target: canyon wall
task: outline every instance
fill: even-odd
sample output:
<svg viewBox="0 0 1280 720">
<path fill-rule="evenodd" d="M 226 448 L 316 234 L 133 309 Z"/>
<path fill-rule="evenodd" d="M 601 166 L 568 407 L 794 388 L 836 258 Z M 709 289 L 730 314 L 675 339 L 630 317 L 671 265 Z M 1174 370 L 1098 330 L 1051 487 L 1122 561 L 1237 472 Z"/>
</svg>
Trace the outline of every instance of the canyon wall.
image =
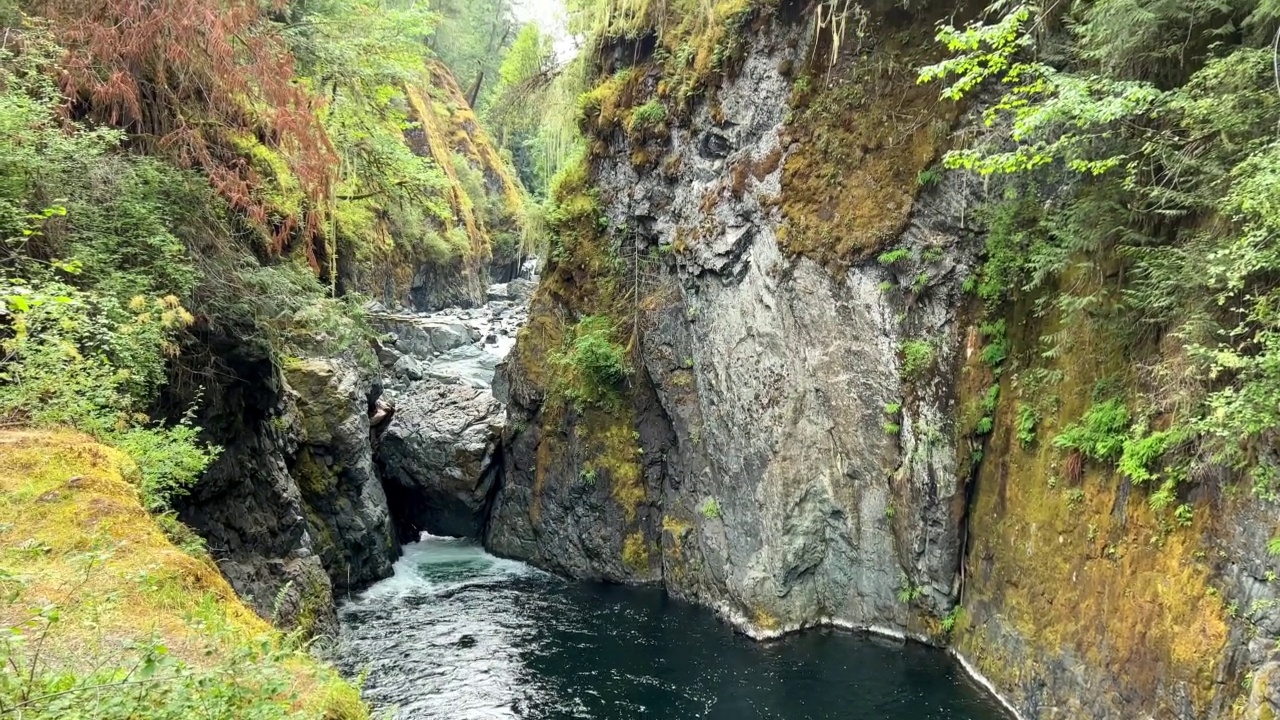
<svg viewBox="0 0 1280 720">
<path fill-rule="evenodd" d="M 597 85 L 582 101 L 590 158 L 557 189 L 557 238 L 526 329 L 500 373 L 499 392 L 511 414 L 502 475 L 486 533 L 487 547 L 573 576 L 657 585 L 717 609 L 747 631 L 761 636 L 824 622 L 910 635 L 955 648 L 1026 718 L 1275 716 L 1276 561 L 1266 551 L 1277 508 L 1226 472 L 1201 476 L 1183 491 L 1191 513 L 1178 519 L 1150 508 L 1146 494 L 1111 468 L 1068 458 L 1050 439 L 1084 414 L 1110 368 L 1141 364 L 1161 347 L 1110 347 L 1082 334 L 1065 355 L 1046 357 L 1039 338 L 1064 331 L 1052 313 L 1034 313 L 1028 301 L 990 312 L 965 291 L 982 259 L 984 235 L 974 211 L 994 190 L 982 178 L 938 165 L 945 149 L 1001 133 L 982 124 L 981 109 L 940 102 L 937 88 L 916 85 L 916 69 L 937 59 L 932 28 L 951 9 L 875 9 L 833 63 L 812 16 L 787 5 L 743 12 L 715 48 L 727 60 L 685 105 L 650 36 L 601 49 Z M 607 316 L 630 357 L 631 373 L 614 394 L 590 395 L 564 381 L 565 359 L 590 320 Z M 1036 405 L 1033 438 L 1019 409 Z"/>
</svg>

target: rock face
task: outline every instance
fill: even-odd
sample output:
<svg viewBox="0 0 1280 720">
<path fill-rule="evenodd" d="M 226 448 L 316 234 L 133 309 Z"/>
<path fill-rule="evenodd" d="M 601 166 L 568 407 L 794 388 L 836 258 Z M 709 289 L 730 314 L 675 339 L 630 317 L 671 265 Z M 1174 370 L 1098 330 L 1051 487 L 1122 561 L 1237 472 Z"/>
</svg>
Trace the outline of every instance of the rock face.
<svg viewBox="0 0 1280 720">
<path fill-rule="evenodd" d="M 224 449 L 199 483 L 178 507 L 180 518 L 206 538 L 209 551 L 232 586 L 259 614 L 284 626 L 300 625 L 321 634 L 336 630 L 331 580 L 314 546 L 301 491 L 289 471 L 288 459 L 294 457 L 299 445 L 293 421 L 296 413 L 289 391 L 264 348 L 219 336 L 206 341 L 223 363 L 222 382 L 203 405 L 199 423 Z"/>
<path fill-rule="evenodd" d="M 313 547 L 337 589 L 343 590 L 362 586 L 391 574 L 391 565 L 399 553 L 383 488 L 375 469 L 369 417 L 375 391 L 370 377 L 363 377 L 354 364 L 331 360 L 300 360 L 285 366 L 285 376 L 296 411 L 292 414 L 299 445 L 287 464 L 299 487 Z"/>
<path fill-rule="evenodd" d="M 414 540 L 423 531 L 436 535 L 480 537 L 484 529 L 490 496 L 499 466 L 496 454 L 504 422 L 503 408 L 487 390 L 428 379 L 413 383 L 395 398 L 397 411 L 381 442 L 378 456 L 402 540 Z"/>
<path fill-rule="evenodd" d="M 895 270 L 870 259 L 837 276 L 808 259 L 788 260 L 778 248 L 779 212 L 762 201 L 779 193 L 790 82 L 777 69 L 803 51 L 799 28 L 758 41 L 736 79 L 726 82 L 717 96 L 718 123 L 707 105 L 696 111 L 688 128 L 673 128 L 667 163 L 680 167 L 678 180 L 657 172 L 636 173 L 624 147 L 597 164 L 595 180 L 611 230 L 639 246 L 620 250 L 644 256 L 698 233 L 669 265 L 651 294 L 667 298 L 643 317 L 643 374 L 653 383 L 653 402 L 639 414 L 647 518 L 646 541 L 661 543 L 660 573 L 670 591 L 711 604 L 770 631 L 825 619 L 906 631 L 914 615 L 898 595 L 907 590 L 940 613 L 952 606 L 958 571 L 966 488 L 950 438 L 955 399 L 946 384 L 904 377 L 901 348 L 910 341 L 928 342 L 934 368 L 955 367 L 961 328 L 953 309 L 972 261 L 972 239 L 957 212 L 967 200 L 962 181 L 936 186 L 896 245 L 917 259 L 926 252 L 938 255 L 919 294 L 903 293 Z M 582 549 L 587 562 L 569 563 L 567 551 L 522 552 L 530 543 L 557 548 L 581 545 L 594 533 L 627 533 L 607 508 L 585 501 L 578 470 L 538 472 L 574 457 L 572 437 L 565 453 L 543 460 L 552 444 L 527 432 L 513 441 L 490 544 L 501 551 L 539 558 L 575 574 L 634 579 Z M 735 195 L 727 186 L 733 168 L 774 156 L 773 167 Z M 883 430 L 893 405 L 905 406 L 900 433 Z M 528 369 L 513 364 L 506 383 L 527 386 Z M 598 552 L 627 542 L 616 538 L 595 545 Z M 529 529 L 516 516 L 539 510 Z M 704 151 L 710 134 L 722 152 Z"/>
<path fill-rule="evenodd" d="M 523 302 L 510 300 L 506 285 L 490 288 L 491 301 L 481 308 L 452 310 L 427 317 L 380 313 L 373 317 L 390 339 L 381 352 L 387 387 L 385 400 L 395 406 L 395 412 L 378 445 L 377 459 L 401 541 L 413 541 L 423 532 L 439 535 L 482 537 L 500 465 L 499 449 L 505 423 L 505 410 L 489 390 L 497 363 L 515 341 L 512 336 L 526 315 Z M 529 284 L 528 280 L 515 279 L 510 284 Z"/>
<path fill-rule="evenodd" d="M 1180 521 L 1150 509 L 1148 492 L 1101 465 L 1069 473 L 1050 438 L 1087 411 L 1094 383 L 1117 369 L 1091 345 L 1045 355 L 1040 338 L 1062 330 L 1054 314 L 1010 307 L 1000 331 L 981 327 L 980 305 L 962 291 L 974 274 L 985 238 L 971 226 L 984 184 L 962 173 L 925 173 L 937 156 L 912 158 L 910 187 L 845 208 L 839 198 L 866 195 L 858 183 L 890 182 L 871 172 L 901 137 L 886 134 L 899 100 L 881 117 L 848 118 L 873 124 L 845 166 L 829 168 L 834 200 L 809 200 L 812 216 L 796 219 L 792 184 L 806 169 L 793 69 L 805 64 L 813 23 L 776 20 L 752 24 L 741 64 L 658 141 L 610 128 L 595 138 L 585 203 L 598 196 L 605 232 L 565 239 L 566 256 L 551 261 L 514 354 L 500 369 L 494 388 L 512 416 L 486 541 L 491 550 L 578 577 L 653 583 L 718 609 L 746 630 L 764 635 L 822 622 L 867 627 L 950 643 L 1026 718 L 1136 717 L 1209 718 L 1277 716 L 1276 642 L 1280 628 L 1280 566 L 1265 550 L 1277 520 L 1276 499 L 1239 489 L 1226 472 L 1198 469 Z M 636 300 L 624 322 L 638 331 L 635 367 L 617 408 L 590 407 L 558 392 L 552 353 L 567 346 L 580 317 L 617 311 L 616 296 L 600 302 L 600 263 L 577 255 L 585 244 L 625 266 Z M 616 54 L 640 64 L 627 91 L 636 103 L 657 96 L 658 70 L 630 51 Z M 845 212 L 876 214 L 872 244 L 846 246 Z M 980 135 L 979 110 L 930 127 L 929 133 Z M 796 235 L 818 228 L 843 255 L 806 247 Z M 1028 439 L 1019 411 L 1042 402 L 1038 439 Z M 861 99 L 838 68 L 828 90 Z M 1007 333 L 1008 346 L 993 348 L 991 334 Z M 1142 361 L 1116 350 L 1122 366 Z M 1034 383 L 1057 377 L 1052 391 Z"/>
</svg>

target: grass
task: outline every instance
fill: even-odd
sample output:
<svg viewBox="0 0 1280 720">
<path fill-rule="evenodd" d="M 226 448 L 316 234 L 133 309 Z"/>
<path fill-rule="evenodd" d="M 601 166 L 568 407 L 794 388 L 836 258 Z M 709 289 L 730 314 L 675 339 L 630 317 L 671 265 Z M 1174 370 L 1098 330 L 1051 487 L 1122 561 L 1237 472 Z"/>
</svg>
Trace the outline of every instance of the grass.
<svg viewBox="0 0 1280 720">
<path fill-rule="evenodd" d="M 90 675 L 112 661 L 127 668 L 145 648 L 162 648 L 164 657 L 195 669 L 213 671 L 222 658 L 254 658 L 242 677 L 230 680 L 242 693 L 267 692 L 253 701 L 266 717 L 323 718 L 327 720 L 361 720 L 369 716 L 356 691 L 331 669 L 302 652 L 290 651 L 283 637 L 242 603 L 207 556 L 194 556 L 176 547 L 142 506 L 136 483 L 139 468 L 126 456 L 73 431 L 12 430 L 0 433 L 0 589 L 0 627 L 11 630 L 27 627 L 29 636 L 41 636 L 37 675 Z M 57 619 L 44 630 L 39 618 L 52 611 Z M 35 711 L 25 717 L 56 717 Z"/>
</svg>

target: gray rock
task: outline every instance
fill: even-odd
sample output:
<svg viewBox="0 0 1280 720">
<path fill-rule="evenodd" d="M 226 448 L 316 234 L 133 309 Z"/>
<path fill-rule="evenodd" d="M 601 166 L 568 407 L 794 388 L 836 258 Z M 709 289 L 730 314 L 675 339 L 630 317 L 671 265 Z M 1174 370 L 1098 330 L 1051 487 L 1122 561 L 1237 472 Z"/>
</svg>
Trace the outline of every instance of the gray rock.
<svg viewBox="0 0 1280 720">
<path fill-rule="evenodd" d="M 426 380 L 413 385 L 408 392 L 397 398 L 397 411 L 382 439 L 377 454 L 402 539 L 414 539 L 423 531 L 438 535 L 480 537 L 484 527 L 490 493 L 498 470 L 497 453 L 504 423 L 504 409 L 487 390 Z"/>
<path fill-rule="evenodd" d="M 536 280 L 521 278 L 516 278 L 506 284 L 506 292 L 509 298 L 513 301 L 522 304 L 526 304 L 530 301 L 537 286 Z"/>
<path fill-rule="evenodd" d="M 372 318 L 376 325 L 385 331 L 394 332 L 396 336 L 395 349 L 399 352 L 424 358 L 468 344 L 476 340 L 477 331 L 454 319 L 427 318 L 404 315 L 392 315 Z"/>
<path fill-rule="evenodd" d="M 425 374 L 425 370 L 422 363 L 417 357 L 410 355 L 406 355 L 400 357 L 391 368 L 393 373 L 397 376 L 408 378 L 410 380 L 421 380 Z"/>
<path fill-rule="evenodd" d="M 389 368 L 394 367 L 397 362 L 404 356 L 398 351 L 391 347 L 384 345 L 378 347 L 376 354 L 379 360 L 379 364 L 385 368 Z"/>
<path fill-rule="evenodd" d="M 358 587 L 391 574 L 391 565 L 398 554 L 384 490 L 374 467 L 368 413 L 370 383 L 354 366 L 340 361 L 305 360 L 286 366 L 285 375 L 296 407 L 300 428 L 298 449 L 289 462 L 291 472 L 302 494 L 303 507 L 314 548 L 337 588 Z"/>
</svg>

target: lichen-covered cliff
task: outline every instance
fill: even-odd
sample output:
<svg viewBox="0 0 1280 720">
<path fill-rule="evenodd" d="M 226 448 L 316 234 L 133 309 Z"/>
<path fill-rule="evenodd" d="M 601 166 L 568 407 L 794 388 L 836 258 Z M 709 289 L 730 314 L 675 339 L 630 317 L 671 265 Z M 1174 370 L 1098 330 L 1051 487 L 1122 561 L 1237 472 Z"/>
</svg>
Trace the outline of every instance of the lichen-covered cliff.
<svg viewBox="0 0 1280 720">
<path fill-rule="evenodd" d="M 827 622 L 919 637 L 956 649 L 1023 717 L 1273 718 L 1277 614 L 1276 562 L 1266 549 L 1277 518 L 1274 500 L 1228 469 L 1204 462 L 1178 486 L 1173 504 L 1115 466 L 1120 449 L 1090 447 L 1082 429 L 1106 424 L 1099 409 L 1124 410 L 1119 398 L 1154 392 L 1148 372 L 1172 351 L 1159 340 L 1129 341 L 1030 296 L 990 303 L 974 288 L 990 275 L 992 219 L 978 210 L 1001 196 L 1001 183 L 940 164 L 946 150 L 1007 142 L 1007 130 L 981 122 L 991 97 L 952 103 L 916 80 L 918 69 L 942 59 L 933 32 L 956 8 L 741 2 L 717 4 L 711 18 L 635 13 L 593 55 L 596 84 L 579 102 L 588 156 L 557 180 L 547 271 L 501 383 L 513 419 L 500 487 L 485 535 L 488 548 L 576 576 L 653 584 L 716 608 L 749 632 L 764 635 Z M 1159 413 L 1125 413 L 1107 437 L 1165 438 Z M 1063 288 L 1116 284 L 1119 263 L 1056 279 Z M 848 21 L 834 42 L 828 14 L 835 6 Z M 1168 443 L 1138 465 L 1152 469 Z"/>
</svg>

